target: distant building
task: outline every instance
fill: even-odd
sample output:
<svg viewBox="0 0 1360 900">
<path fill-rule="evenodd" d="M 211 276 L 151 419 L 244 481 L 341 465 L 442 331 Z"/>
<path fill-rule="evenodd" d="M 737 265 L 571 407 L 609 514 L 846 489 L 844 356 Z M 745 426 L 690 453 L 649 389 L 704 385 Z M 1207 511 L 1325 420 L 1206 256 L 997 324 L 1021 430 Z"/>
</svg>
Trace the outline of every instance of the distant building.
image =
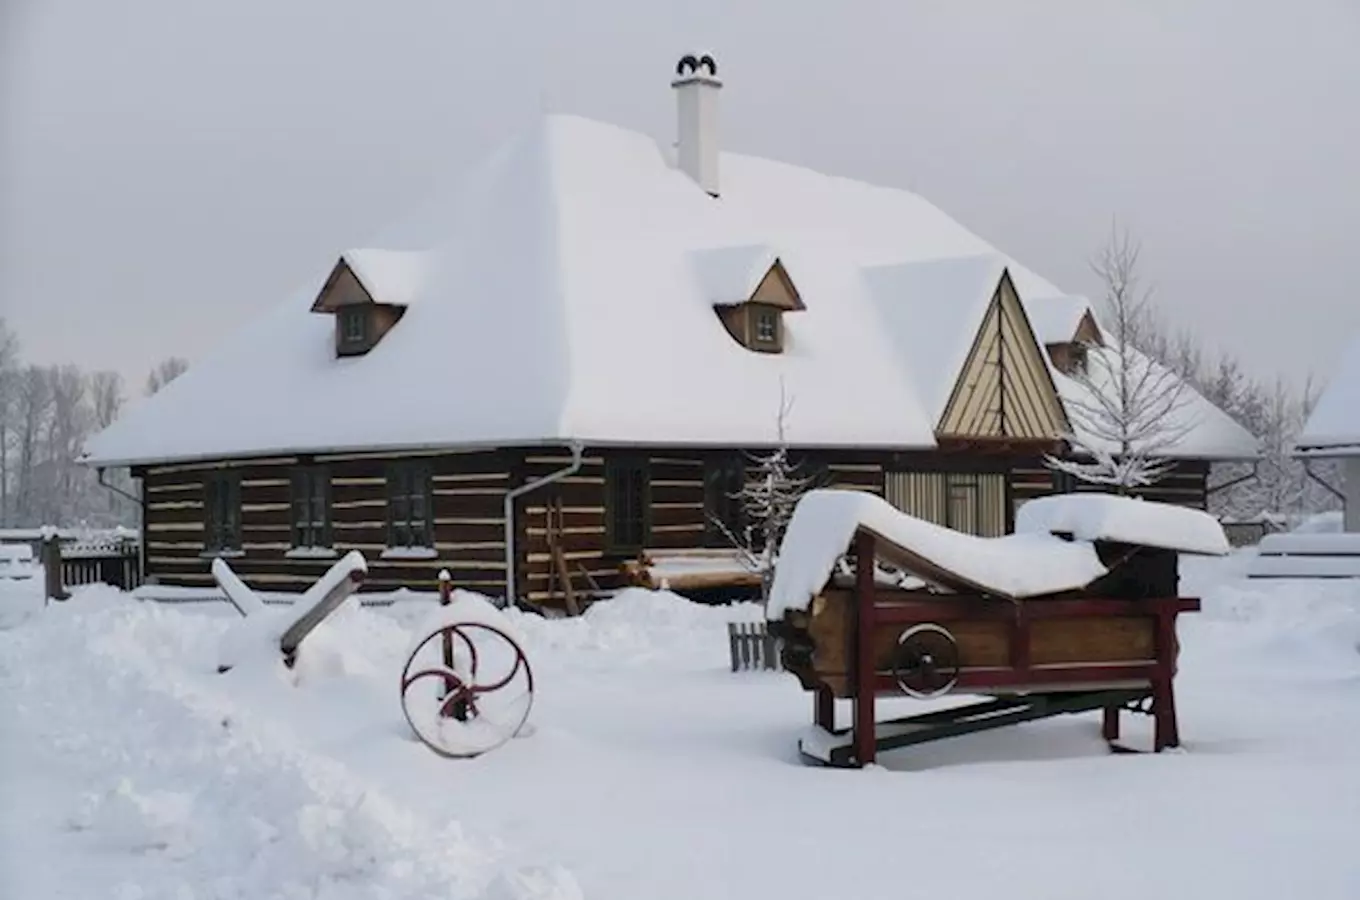
<svg viewBox="0 0 1360 900">
<path fill-rule="evenodd" d="M 1343 531 L 1360 533 L 1360 335 L 1356 335 L 1343 355 L 1340 364 L 1326 386 L 1296 442 L 1295 454 L 1306 459 L 1330 459 L 1339 462 L 1343 478 L 1339 488 L 1344 496 Z"/>
<path fill-rule="evenodd" d="M 252 586 L 290 589 L 308 584 L 337 555 L 355 548 L 367 556 L 374 588 L 427 587 L 447 568 L 460 587 L 545 601 L 559 599 L 565 578 L 583 593 L 619 586 L 621 565 L 648 550 L 684 551 L 725 544 L 717 519 L 736 529 L 741 515 L 730 496 L 747 476 L 744 453 L 776 444 L 781 393 L 793 403 L 783 427 L 795 456 L 824 484 L 877 492 L 902 509 L 957 529 L 987 535 L 1009 531 L 1017 503 L 1056 489 L 1042 454 L 1062 451 L 1074 372 L 1087 342 L 1102 339 L 1089 306 L 1016 263 L 915 194 L 721 150 L 718 68 L 710 58 L 685 57 L 673 78 L 679 125 L 677 143 L 572 116 L 547 115 L 502 146 L 446 195 L 376 237 L 370 247 L 343 251 L 332 267 L 91 441 L 84 461 L 96 466 L 130 465 L 144 486 L 146 575 L 165 584 L 209 585 L 211 558 L 224 555 Z M 1169 451 L 1179 468 L 1147 494 L 1203 507 L 1209 461 L 1254 456 L 1255 439 L 1196 393 L 1184 414 L 1194 424 Z"/>
</svg>

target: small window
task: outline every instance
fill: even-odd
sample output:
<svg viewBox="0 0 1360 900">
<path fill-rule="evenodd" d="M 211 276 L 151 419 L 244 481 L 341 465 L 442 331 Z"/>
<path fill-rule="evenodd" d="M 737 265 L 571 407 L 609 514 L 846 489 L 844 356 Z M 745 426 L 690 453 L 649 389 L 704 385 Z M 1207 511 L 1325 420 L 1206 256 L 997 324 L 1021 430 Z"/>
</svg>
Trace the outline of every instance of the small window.
<svg viewBox="0 0 1360 900">
<path fill-rule="evenodd" d="M 224 471 L 210 473 L 205 481 L 204 508 L 204 550 L 213 554 L 228 551 L 239 551 L 241 547 L 241 520 L 240 477 L 239 472 Z"/>
<path fill-rule="evenodd" d="M 759 310 L 756 314 L 756 341 L 763 343 L 775 343 L 778 335 L 778 327 L 777 314 L 769 310 Z"/>
<path fill-rule="evenodd" d="M 606 466 L 606 519 L 607 541 L 614 552 L 633 552 L 643 549 L 649 538 L 650 514 L 650 493 L 646 463 L 638 459 L 610 459 Z"/>
<path fill-rule="evenodd" d="M 337 313 L 339 321 L 341 344 L 346 347 L 356 347 L 364 345 L 368 339 L 369 311 L 367 305 L 353 305 L 340 308 Z"/>
<path fill-rule="evenodd" d="M 740 453 L 709 458 L 705 461 L 704 490 L 705 538 L 709 546 L 729 546 L 733 537 L 740 538 L 745 524 L 740 495 L 745 485 L 745 462 Z"/>
<path fill-rule="evenodd" d="M 315 466 L 295 470 L 292 481 L 292 545 L 296 548 L 318 548 L 329 547 L 331 543 L 329 512 L 329 473 L 325 467 Z"/>
<path fill-rule="evenodd" d="M 387 477 L 388 505 L 388 548 L 432 548 L 433 544 L 431 515 L 432 507 L 432 492 L 429 466 L 425 463 L 406 462 L 393 464 L 389 469 Z"/>
</svg>

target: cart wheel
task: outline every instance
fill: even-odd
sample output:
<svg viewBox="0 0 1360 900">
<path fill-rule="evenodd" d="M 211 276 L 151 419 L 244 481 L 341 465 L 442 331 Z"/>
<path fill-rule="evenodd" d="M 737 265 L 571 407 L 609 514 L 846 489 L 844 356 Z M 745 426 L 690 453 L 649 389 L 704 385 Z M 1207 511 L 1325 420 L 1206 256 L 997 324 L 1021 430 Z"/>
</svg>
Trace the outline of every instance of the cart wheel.
<svg viewBox="0 0 1360 900">
<path fill-rule="evenodd" d="M 949 691 L 957 683 L 960 666 L 960 660 L 957 642 L 949 631 L 938 625 L 928 623 L 914 626 L 901 633 L 893 658 L 893 674 L 901 690 L 910 696 L 923 699 L 940 695 Z"/>
<path fill-rule="evenodd" d="M 444 625 L 430 632 L 415 648 L 404 666 L 401 682 L 401 703 L 406 719 L 418 738 L 436 753 L 449 758 L 471 758 L 500 746 L 518 733 L 528 718 L 533 698 L 533 675 L 523 649 L 506 633 L 491 625 L 470 622 Z"/>
</svg>

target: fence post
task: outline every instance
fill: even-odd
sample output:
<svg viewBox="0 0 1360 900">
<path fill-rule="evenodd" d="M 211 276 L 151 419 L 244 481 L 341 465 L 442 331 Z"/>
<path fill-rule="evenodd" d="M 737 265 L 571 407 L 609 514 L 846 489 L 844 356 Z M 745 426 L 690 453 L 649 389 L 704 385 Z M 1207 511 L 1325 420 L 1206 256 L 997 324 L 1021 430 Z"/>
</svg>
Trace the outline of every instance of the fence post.
<svg viewBox="0 0 1360 900">
<path fill-rule="evenodd" d="M 62 565 L 60 540 L 55 531 L 43 536 L 41 554 L 42 563 L 44 568 L 45 588 L 44 606 L 52 600 L 65 601 L 71 596 L 62 587 Z"/>
</svg>

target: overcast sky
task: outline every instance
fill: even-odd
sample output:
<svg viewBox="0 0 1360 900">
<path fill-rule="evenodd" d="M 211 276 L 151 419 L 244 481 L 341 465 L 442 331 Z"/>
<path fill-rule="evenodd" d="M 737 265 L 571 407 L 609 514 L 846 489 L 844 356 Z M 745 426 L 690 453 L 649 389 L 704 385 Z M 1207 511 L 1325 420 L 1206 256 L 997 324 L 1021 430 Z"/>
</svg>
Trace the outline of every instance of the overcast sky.
<svg viewBox="0 0 1360 900">
<path fill-rule="evenodd" d="M 433 180 L 467 166 L 545 108 L 596 117 L 670 139 L 675 123 L 669 76 L 679 55 L 696 47 L 716 54 L 724 77 L 721 118 L 723 147 L 917 191 L 1006 252 L 1072 292 L 1097 291 L 1086 264 L 1116 215 L 1144 241 L 1144 268 L 1168 317 L 1263 375 L 1328 375 L 1345 339 L 1360 328 L 1360 294 L 1353 268 L 1360 225 L 1360 0 L 958 0 L 869 2 L 805 0 L 593 0 L 568 3 L 448 0 L 119 0 L 0 0 L 0 312 L 20 334 L 29 360 L 118 369 L 139 386 L 151 364 L 170 353 L 198 357 L 246 317 L 279 301 L 348 246 L 358 245 L 421 198 Z"/>
</svg>

